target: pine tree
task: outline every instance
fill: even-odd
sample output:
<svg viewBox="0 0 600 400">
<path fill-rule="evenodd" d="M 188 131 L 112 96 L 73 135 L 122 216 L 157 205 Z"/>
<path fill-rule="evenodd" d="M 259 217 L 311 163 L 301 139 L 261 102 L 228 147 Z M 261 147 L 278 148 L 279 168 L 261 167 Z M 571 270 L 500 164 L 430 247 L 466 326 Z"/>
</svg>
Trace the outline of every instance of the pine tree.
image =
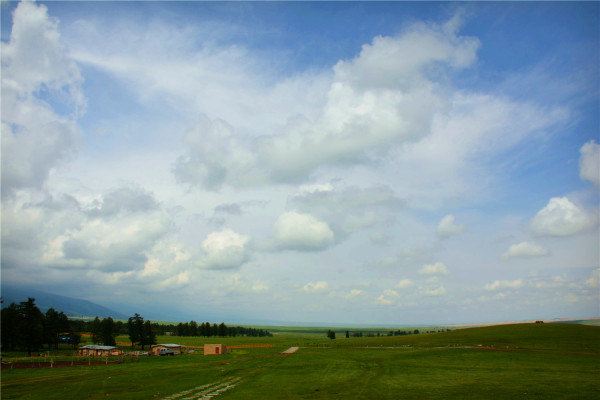
<svg viewBox="0 0 600 400">
<path fill-rule="evenodd" d="M 127 326 L 128 333 L 131 343 L 132 347 L 137 343 L 141 342 L 143 335 L 143 328 L 144 320 L 139 314 L 135 313 L 134 315 L 128 319 Z"/>
<path fill-rule="evenodd" d="M 2 350 L 15 350 L 18 344 L 19 332 L 19 312 L 18 307 L 15 303 L 11 303 L 9 306 L 1 310 L 1 330 L 0 328 L 1 338 Z"/>
<path fill-rule="evenodd" d="M 31 357 L 32 351 L 37 350 L 42 346 L 44 339 L 44 316 L 35 304 L 35 299 L 29 297 L 28 300 L 20 303 L 17 307 L 18 313 L 18 327 L 19 335 L 17 338 L 17 343 L 29 353 L 27 354 Z"/>
<path fill-rule="evenodd" d="M 152 325 L 150 321 L 146 321 L 143 325 L 142 334 L 142 339 L 140 342 L 141 345 L 143 350 L 145 345 L 152 345 L 157 343 L 156 339 L 156 335 L 152 329 Z"/>
<path fill-rule="evenodd" d="M 116 336 L 115 325 L 113 318 L 109 317 L 104 319 L 100 323 L 99 334 L 100 342 L 105 345 L 112 346 L 116 345 L 115 336 Z"/>
<path fill-rule="evenodd" d="M 102 340 L 100 331 L 101 327 L 101 323 L 100 319 L 96 316 L 94 320 L 93 320 L 91 324 L 91 328 L 92 342 L 95 343 L 101 343 Z"/>
</svg>

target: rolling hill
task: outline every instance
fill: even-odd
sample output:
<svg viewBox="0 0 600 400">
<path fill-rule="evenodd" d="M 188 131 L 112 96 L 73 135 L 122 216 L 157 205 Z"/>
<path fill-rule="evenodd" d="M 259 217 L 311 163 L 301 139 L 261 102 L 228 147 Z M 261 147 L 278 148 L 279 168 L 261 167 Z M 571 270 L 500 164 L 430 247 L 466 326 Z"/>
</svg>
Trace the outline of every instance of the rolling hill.
<svg viewBox="0 0 600 400">
<path fill-rule="evenodd" d="M 127 316 L 121 313 L 97 304 L 86 300 L 53 294 L 34 289 L 2 285 L 2 307 L 6 307 L 13 302 L 17 303 L 25 300 L 29 297 L 35 298 L 36 304 L 44 313 L 47 309 L 52 308 L 62 311 L 70 317 L 111 317 L 117 319 L 127 319 Z"/>
</svg>

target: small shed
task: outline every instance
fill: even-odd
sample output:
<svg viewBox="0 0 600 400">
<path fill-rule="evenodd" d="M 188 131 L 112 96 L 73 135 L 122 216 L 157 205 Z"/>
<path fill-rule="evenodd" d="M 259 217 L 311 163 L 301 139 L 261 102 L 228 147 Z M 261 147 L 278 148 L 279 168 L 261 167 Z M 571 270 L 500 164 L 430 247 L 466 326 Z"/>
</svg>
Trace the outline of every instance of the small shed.
<svg viewBox="0 0 600 400">
<path fill-rule="evenodd" d="M 226 354 L 227 352 L 227 348 L 225 345 L 221 344 L 204 344 L 204 355 L 217 355 Z"/>
<path fill-rule="evenodd" d="M 150 349 L 150 354 L 155 355 L 160 355 L 160 351 L 166 349 L 173 351 L 174 354 L 182 354 L 184 346 L 178 344 L 170 343 L 165 343 L 167 344 L 162 344 L 152 345 Z"/>
<path fill-rule="evenodd" d="M 114 346 L 94 345 L 87 345 L 80 347 L 78 351 L 78 355 L 83 356 L 115 356 L 122 355 L 123 351 Z"/>
</svg>

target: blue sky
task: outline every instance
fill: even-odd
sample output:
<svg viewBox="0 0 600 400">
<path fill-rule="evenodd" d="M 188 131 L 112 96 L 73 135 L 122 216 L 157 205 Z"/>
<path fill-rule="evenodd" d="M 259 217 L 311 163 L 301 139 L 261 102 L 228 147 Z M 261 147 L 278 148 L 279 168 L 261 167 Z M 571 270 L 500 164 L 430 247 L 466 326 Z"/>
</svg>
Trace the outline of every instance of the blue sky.
<svg viewBox="0 0 600 400">
<path fill-rule="evenodd" d="M 161 319 L 201 318 L 218 314 L 228 321 L 276 321 L 324 323 L 417 324 L 597 316 L 599 312 L 598 157 L 599 3 L 316 3 L 72 2 L 24 3 L 2 2 L 2 283 L 38 287 Z"/>
</svg>

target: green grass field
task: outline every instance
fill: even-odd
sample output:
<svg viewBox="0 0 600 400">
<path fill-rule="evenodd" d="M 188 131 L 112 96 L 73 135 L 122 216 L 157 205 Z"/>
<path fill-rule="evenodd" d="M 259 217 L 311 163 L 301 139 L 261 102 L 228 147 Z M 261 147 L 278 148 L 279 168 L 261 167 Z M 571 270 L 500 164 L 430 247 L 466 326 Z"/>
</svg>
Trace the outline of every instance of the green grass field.
<svg viewBox="0 0 600 400">
<path fill-rule="evenodd" d="M 2 399 L 162 399 L 202 398 L 207 394 L 217 394 L 217 399 L 357 399 L 500 398 L 547 398 L 600 399 L 600 327 L 571 324 L 519 324 L 455 330 L 441 333 L 391 337 L 338 338 L 332 341 L 321 335 L 305 333 L 278 333 L 268 338 L 196 338 L 162 337 L 158 341 L 198 345 L 205 343 L 273 343 L 272 348 L 234 350 L 229 354 L 221 356 L 204 356 L 199 353 L 173 357 L 140 357 L 138 361 L 115 365 L 36 369 L 2 370 Z M 280 352 L 292 345 L 300 346 L 298 352 L 283 357 Z"/>
</svg>

